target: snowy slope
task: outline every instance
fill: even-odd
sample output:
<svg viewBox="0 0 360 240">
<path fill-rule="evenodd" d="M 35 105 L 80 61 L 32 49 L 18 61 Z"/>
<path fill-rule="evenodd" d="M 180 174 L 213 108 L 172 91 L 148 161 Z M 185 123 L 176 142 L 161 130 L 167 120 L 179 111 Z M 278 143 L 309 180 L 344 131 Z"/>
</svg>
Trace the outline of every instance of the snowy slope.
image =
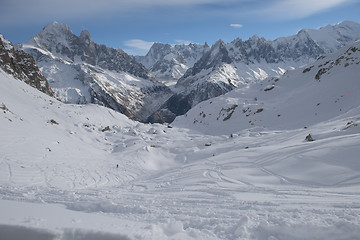
<svg viewBox="0 0 360 240">
<path fill-rule="evenodd" d="M 63 102 L 79 104 L 92 103 L 103 105 L 125 114 L 129 117 L 136 120 L 144 121 L 165 101 L 170 97 L 171 90 L 159 82 L 146 70 L 144 66 L 136 62 L 122 50 L 109 48 L 103 45 L 99 45 L 93 42 L 88 31 L 84 30 L 79 37 L 74 35 L 67 25 L 54 22 L 50 23 L 39 33 L 22 46 L 22 49 L 34 56 L 37 64 L 44 75 L 48 80 L 57 97 Z"/>
<path fill-rule="evenodd" d="M 348 111 L 352 110 L 360 105 L 359 85 L 360 65 L 360 41 L 357 42 L 334 53 L 321 58 L 311 65 L 288 72 L 279 78 L 269 78 L 261 82 L 251 84 L 247 87 L 239 88 L 223 96 L 203 102 L 194 108 L 185 115 L 176 119 L 177 124 L 198 130 L 202 129 L 208 133 L 214 133 L 214 128 L 218 134 L 228 134 L 232 132 L 254 127 L 277 129 L 288 129 L 304 127 L 330 119 Z"/>
<path fill-rule="evenodd" d="M 0 231 L 0 239 L 28 238 L 33 239 L 234 239 L 355 239 L 360 235 L 360 212 L 359 204 L 360 170 L 359 166 L 360 118 L 358 80 L 359 43 L 351 48 L 319 60 L 314 66 L 289 73 L 277 81 L 273 80 L 267 85 L 250 86 L 248 91 L 238 89 L 211 102 L 203 102 L 189 112 L 187 118 L 178 118 L 173 126 L 136 123 L 118 112 L 96 105 L 75 105 L 62 103 L 13 78 L 1 70 L 0 75 Z M 205 122 L 193 124 L 195 114 L 210 123 L 205 129 Z M 295 107 L 307 114 L 295 122 L 290 122 L 302 115 L 296 114 Z M 247 117 L 237 111 L 243 106 L 249 108 Z M 276 120 L 263 118 L 261 114 L 276 115 Z M 310 132 L 315 141 L 309 142 L 303 140 Z M 321 95 L 312 95 L 319 88 L 324 89 Z M 229 111 L 220 109 L 239 104 Z M 219 121 L 211 118 L 220 112 Z M 244 117 L 247 126 L 242 125 Z M 248 123 L 250 117 L 254 125 Z"/>
<path fill-rule="evenodd" d="M 357 23 L 349 21 L 344 21 L 332 26 L 333 25 L 328 25 L 317 30 L 311 29 L 304 29 L 310 36 L 313 39 L 321 46 L 324 48 L 327 53 L 333 52 L 342 47 L 347 45 L 360 39 L 360 25 Z"/>
<path fill-rule="evenodd" d="M 339 48 L 360 39 L 360 25 L 356 23 L 347 21 L 336 25 L 314 30 L 306 29 L 299 31 L 296 35 L 277 39 L 273 41 L 254 36 L 246 41 L 240 39 L 236 39 L 230 43 L 226 44 L 221 40 L 215 43 L 208 52 L 205 53 L 178 81 L 174 89 L 175 93 L 151 118 L 156 122 L 171 122 L 177 116 L 182 115 L 198 103 L 211 98 L 219 96 L 232 90 L 239 87 L 243 87 L 263 80 L 269 77 L 273 77 L 278 78 L 287 71 L 312 63 L 319 57 L 328 53 L 333 52 Z"/>
</svg>

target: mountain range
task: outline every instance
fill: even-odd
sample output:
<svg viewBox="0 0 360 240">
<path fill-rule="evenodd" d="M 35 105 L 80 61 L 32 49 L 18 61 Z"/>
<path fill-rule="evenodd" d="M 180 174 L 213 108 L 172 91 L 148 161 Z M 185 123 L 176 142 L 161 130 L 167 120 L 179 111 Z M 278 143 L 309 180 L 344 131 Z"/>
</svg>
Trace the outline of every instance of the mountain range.
<svg viewBox="0 0 360 240">
<path fill-rule="evenodd" d="M 186 71 L 190 68 L 210 49 L 206 42 L 205 45 L 191 43 L 187 45 L 186 44 L 178 45 L 174 45 L 158 43 L 154 43 L 150 49 L 146 56 L 135 56 L 135 59 L 146 67 L 159 79 L 163 81 L 168 84 L 176 81 L 184 75 Z"/>
<path fill-rule="evenodd" d="M 103 83 L 102 91 L 109 89 L 107 77 L 112 75 L 115 87 L 126 83 L 134 93 L 155 85 L 167 90 L 143 66 L 134 62 L 136 71 L 129 74 L 120 64 L 99 61 L 112 53 L 120 58 L 122 52 L 93 44 L 95 50 L 78 50 L 82 44 L 75 44 L 79 38 L 68 33 L 67 38 L 47 50 L 33 45 L 15 46 L 1 36 L 0 54 L 0 239 L 107 239 L 207 239 L 211 240 L 226 239 L 266 240 L 281 239 L 357 239 L 360 234 L 360 210 L 359 206 L 360 168 L 359 162 L 360 148 L 360 42 L 356 41 L 333 52 L 325 53 L 309 64 L 266 79 L 237 81 L 234 61 L 225 43 L 219 40 L 180 80 L 189 85 L 197 83 L 196 75 L 204 76 L 200 80 L 211 79 L 216 87 L 216 78 L 228 74 L 231 84 L 238 87 L 222 95 L 198 103 L 182 116 L 178 116 L 171 124 L 144 124 L 130 119 L 123 114 L 98 104 L 67 104 L 54 98 L 40 70 L 52 78 L 48 78 L 50 86 L 57 81 L 59 87 L 54 89 L 55 94 L 61 95 L 61 89 L 78 89 L 80 94 L 93 85 Z M 30 55 L 22 52 L 23 48 L 38 57 L 39 69 Z M 89 79 L 83 82 L 74 78 L 82 72 Z M 220 85 L 225 92 L 226 86 L 224 81 Z M 119 68 L 110 70 L 112 64 Z"/>
<path fill-rule="evenodd" d="M 360 38 L 360 25 L 353 22 L 345 21 L 334 26 L 329 25 L 316 30 L 312 29 L 303 29 L 293 36 L 279 38 L 273 41 L 268 40 L 255 36 L 246 41 L 240 39 L 236 39 L 230 43 L 226 44 L 221 40 L 215 43 L 208 52 L 205 53 L 177 82 L 173 90 L 175 94 L 166 102 L 160 110 L 153 115 L 152 121 L 160 121 L 170 122 L 177 116 L 185 113 L 200 102 L 223 94 L 237 88 L 245 87 L 249 84 L 254 82 L 261 81 L 269 77 L 279 77 L 287 71 L 314 62 L 318 57 L 335 51 L 342 47 L 352 43 Z"/>
<path fill-rule="evenodd" d="M 191 44 L 173 45 L 158 43 L 153 44 L 146 56 L 130 56 L 120 49 L 111 48 L 93 42 L 88 31 L 84 29 L 79 36 L 74 35 L 67 25 L 55 22 L 50 23 L 41 31 L 24 44 L 16 47 L 16 51 L 30 54 L 35 60 L 36 64 L 57 98 L 66 103 L 82 104 L 94 103 L 109 107 L 124 114 L 132 119 L 143 122 L 172 122 L 176 116 L 183 115 L 193 107 L 205 100 L 219 96 L 238 88 L 246 88 L 251 84 L 263 81 L 270 77 L 278 78 L 287 71 L 313 63 L 317 58 L 335 51 L 342 47 L 352 43 L 360 38 L 360 24 L 349 21 L 345 21 L 333 26 L 329 25 L 318 29 L 304 29 L 292 36 L 279 38 L 273 41 L 255 36 L 245 41 L 236 39 L 228 44 L 219 39 L 211 48 L 206 44 Z"/>
<path fill-rule="evenodd" d="M 351 116 L 353 111 L 357 112 L 360 105 L 360 97 L 358 93 L 360 64 L 360 40 L 356 42 L 319 58 L 315 62 L 304 67 L 288 71 L 280 77 L 272 77 L 250 84 L 245 88 L 238 88 L 219 97 L 207 100 L 195 106 L 184 115 L 176 118 L 172 125 L 193 129 L 208 134 L 229 134 L 247 129 L 276 129 L 281 130 L 306 128 L 337 117 L 346 113 Z M 353 122 L 349 121 L 345 128 L 353 126 Z"/>
<path fill-rule="evenodd" d="M 144 121 L 158 108 L 160 103 L 167 99 L 171 93 L 170 89 L 156 79 L 146 68 L 120 49 L 115 49 L 94 43 L 91 38 L 89 32 L 85 30 L 81 32 L 80 36 L 74 35 L 67 25 L 53 22 L 46 25 L 42 31 L 30 39 L 27 43 L 22 45 L 21 49 L 26 52 L 32 55 L 43 74 L 47 79 L 57 98 L 64 102 L 78 104 L 95 103 L 109 107 L 124 114 L 133 119 L 140 121 Z"/>
</svg>

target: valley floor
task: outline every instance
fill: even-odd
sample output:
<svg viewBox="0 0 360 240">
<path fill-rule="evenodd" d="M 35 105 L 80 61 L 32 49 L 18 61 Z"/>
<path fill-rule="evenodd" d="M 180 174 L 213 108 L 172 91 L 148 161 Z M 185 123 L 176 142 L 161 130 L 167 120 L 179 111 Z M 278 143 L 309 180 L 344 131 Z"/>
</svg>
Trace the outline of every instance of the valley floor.
<svg viewBox="0 0 360 240">
<path fill-rule="evenodd" d="M 0 124 L 0 239 L 128 239 L 357 239 L 360 235 L 360 147 L 360 108 L 356 108 L 334 119 L 302 129 L 270 129 L 256 128 L 243 130 L 229 135 L 213 136 L 174 126 L 140 124 L 129 120 L 114 111 L 94 105 L 79 106 L 65 105 L 37 92 L 18 81 L 2 76 Z M 307 142 L 304 137 L 310 133 L 315 141 Z M 18 92 L 8 92 L 7 89 L 23 89 Z"/>
<path fill-rule="evenodd" d="M 47 233 L 61 239 L 73 239 L 68 236 L 79 239 L 88 235 L 111 239 L 122 236 L 126 239 L 300 239 L 356 239 L 360 233 L 360 194 L 359 190 L 360 174 L 356 158 L 359 151 L 360 133 L 328 137 L 309 143 L 303 141 L 304 131 L 266 132 L 245 132 L 230 138 L 183 134 L 173 129 L 174 142 L 167 135 L 154 138 L 157 146 L 150 147 L 149 142 L 135 144 L 125 151 L 114 151 L 107 156 L 103 167 L 86 159 L 57 159 L 56 167 L 42 166 L 25 162 L 10 162 L 9 158 L 2 159 L 1 212 L 0 223 L 8 225 L 19 225 L 37 229 L 46 229 Z M 164 167 L 161 162 L 167 159 L 173 162 L 172 166 Z M 339 167 L 339 157 L 345 163 Z"/>
</svg>

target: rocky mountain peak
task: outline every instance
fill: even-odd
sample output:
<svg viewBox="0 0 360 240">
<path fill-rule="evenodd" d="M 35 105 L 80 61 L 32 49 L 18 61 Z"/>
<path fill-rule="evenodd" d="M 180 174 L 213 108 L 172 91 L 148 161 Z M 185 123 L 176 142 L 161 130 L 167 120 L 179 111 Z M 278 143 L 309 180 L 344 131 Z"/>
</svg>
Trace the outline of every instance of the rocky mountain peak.
<svg viewBox="0 0 360 240">
<path fill-rule="evenodd" d="M 193 66 L 195 62 L 199 60 L 204 53 L 209 50 L 209 47 L 204 45 L 194 43 L 174 45 L 159 43 L 154 43 L 146 56 L 138 56 L 134 58 L 141 63 L 146 67 L 158 78 L 165 81 L 173 80 L 177 80 L 184 75 L 184 74 L 189 68 Z"/>
<path fill-rule="evenodd" d="M 232 60 L 229 56 L 226 46 L 226 44 L 220 39 L 212 46 L 210 50 L 205 53 L 200 59 L 199 61 L 195 63 L 193 67 L 186 72 L 182 78 L 178 81 L 177 86 L 181 86 L 183 79 L 184 79 L 190 76 L 193 76 L 199 73 L 203 70 L 212 68 L 214 69 L 224 63 L 231 64 Z"/>
<path fill-rule="evenodd" d="M 92 40 L 89 32 L 87 31 L 89 30 L 82 30 L 81 34 L 80 35 L 80 39 L 84 41 L 87 41 L 92 42 Z"/>
<path fill-rule="evenodd" d="M 221 39 L 219 39 L 219 40 L 215 42 L 215 44 L 211 47 L 211 51 L 212 51 L 217 48 L 221 48 L 221 47 L 225 46 L 225 42 Z"/>
<path fill-rule="evenodd" d="M 97 44 L 92 41 L 90 34 L 87 30 L 83 30 L 79 36 L 74 35 L 70 29 L 66 24 L 62 24 L 55 22 L 51 22 L 38 34 L 28 41 L 27 45 L 34 46 L 46 50 L 59 57 L 69 62 L 75 62 L 80 60 L 94 66 L 99 66 L 102 68 L 119 72 L 127 72 L 141 78 L 157 81 L 148 71 L 148 70 L 123 51 L 119 51 L 115 49 L 107 47 L 104 45 Z M 33 55 L 38 55 L 38 53 L 30 53 Z"/>
<path fill-rule="evenodd" d="M 170 44 L 166 44 L 155 42 L 152 46 L 147 54 L 147 56 L 151 56 L 155 59 L 159 59 L 165 55 L 169 52 L 171 51 L 171 46 Z"/>
<path fill-rule="evenodd" d="M 74 35 L 68 27 L 64 24 L 50 23 L 38 34 L 34 38 L 26 44 L 22 46 L 24 50 L 35 57 L 45 76 L 49 79 L 50 83 L 59 99 L 64 102 L 69 103 L 81 104 L 90 103 L 100 104 L 120 112 L 135 120 L 145 121 L 152 112 L 156 110 L 159 105 L 166 101 L 170 94 L 170 89 L 161 83 L 141 64 L 136 61 L 121 49 L 116 49 L 108 47 L 104 45 L 94 43 L 91 38 L 89 31 L 83 30 L 79 36 Z"/>
<path fill-rule="evenodd" d="M 41 33 L 43 34 L 50 33 L 68 33 L 66 34 L 72 33 L 72 32 L 68 25 L 66 24 L 59 23 L 55 21 L 48 23 L 43 29 Z"/>
</svg>

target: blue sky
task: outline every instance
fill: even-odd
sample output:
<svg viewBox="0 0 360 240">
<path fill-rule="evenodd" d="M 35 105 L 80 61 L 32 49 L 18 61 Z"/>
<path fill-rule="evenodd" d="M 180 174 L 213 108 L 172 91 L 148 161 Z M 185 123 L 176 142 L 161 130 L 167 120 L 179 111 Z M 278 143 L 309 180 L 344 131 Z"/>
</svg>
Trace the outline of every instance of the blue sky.
<svg viewBox="0 0 360 240">
<path fill-rule="evenodd" d="M 214 44 L 219 38 L 228 43 L 237 38 L 246 40 L 255 34 L 272 40 L 279 37 L 293 35 L 303 28 L 317 28 L 330 24 L 335 24 L 344 20 L 350 20 L 360 23 L 360 0 L 221 0 L 60 0 L 0 0 L 0 33 L 14 43 L 23 43 L 40 31 L 48 22 L 55 21 L 67 24 L 75 35 L 79 35 L 82 29 L 87 29 L 95 42 L 115 48 L 119 47 L 131 54 L 145 55 L 152 43 L 157 42 L 175 44 L 192 42 Z"/>
</svg>

